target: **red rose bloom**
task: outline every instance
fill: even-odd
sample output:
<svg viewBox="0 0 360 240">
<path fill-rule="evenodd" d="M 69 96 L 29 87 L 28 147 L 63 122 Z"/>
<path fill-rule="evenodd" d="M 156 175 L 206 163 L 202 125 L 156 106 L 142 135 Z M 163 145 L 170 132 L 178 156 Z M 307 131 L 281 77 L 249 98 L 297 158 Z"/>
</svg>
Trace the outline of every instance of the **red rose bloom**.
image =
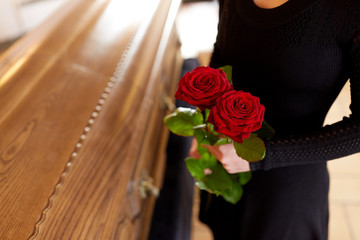
<svg viewBox="0 0 360 240">
<path fill-rule="evenodd" d="M 232 90 L 228 92 L 224 93 L 222 97 L 218 99 L 217 103 L 211 110 L 208 118 L 208 122 L 214 125 L 214 130 L 229 137 L 237 142 L 242 143 L 244 139 L 248 138 L 251 133 L 261 128 L 262 122 L 264 118 L 264 113 L 265 109 L 263 105 L 261 105 L 258 97 L 253 96 L 249 93 L 241 91 Z"/>
<path fill-rule="evenodd" d="M 198 107 L 202 110 L 209 109 L 216 104 L 216 100 L 226 92 L 233 89 L 224 72 L 220 69 L 216 69 L 208 67 L 197 67 L 192 71 L 187 73 L 180 79 L 177 90 L 175 96 L 177 99 L 182 100 L 190 104 Z"/>
</svg>

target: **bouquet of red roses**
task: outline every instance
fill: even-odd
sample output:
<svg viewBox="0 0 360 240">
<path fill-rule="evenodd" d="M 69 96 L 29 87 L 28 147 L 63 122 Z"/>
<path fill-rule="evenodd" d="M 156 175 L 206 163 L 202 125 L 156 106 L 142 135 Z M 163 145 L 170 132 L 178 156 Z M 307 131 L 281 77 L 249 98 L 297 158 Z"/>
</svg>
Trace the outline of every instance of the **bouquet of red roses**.
<svg viewBox="0 0 360 240">
<path fill-rule="evenodd" d="M 221 196 L 229 202 L 236 203 L 241 197 L 243 193 L 242 186 L 250 180 L 251 176 L 251 172 L 237 173 L 229 173 L 219 161 L 208 150 L 204 145 L 214 145 L 233 144 L 238 156 L 250 162 L 261 161 L 265 156 L 265 145 L 261 138 L 266 137 L 271 137 L 274 133 L 272 128 L 264 121 L 264 116 L 265 108 L 260 102 L 258 97 L 254 96 L 246 92 L 234 90 L 232 86 L 231 73 L 231 66 L 227 66 L 217 69 L 206 67 L 197 67 L 191 72 L 186 73 L 180 80 L 175 97 L 197 107 L 197 109 L 185 108 L 178 108 L 171 114 L 165 117 L 164 121 L 168 128 L 175 134 L 182 136 L 194 136 L 198 143 L 198 151 L 201 157 L 200 159 L 189 158 L 185 159 L 187 167 L 191 174 L 196 180 L 196 184 L 200 188 Z"/>
</svg>

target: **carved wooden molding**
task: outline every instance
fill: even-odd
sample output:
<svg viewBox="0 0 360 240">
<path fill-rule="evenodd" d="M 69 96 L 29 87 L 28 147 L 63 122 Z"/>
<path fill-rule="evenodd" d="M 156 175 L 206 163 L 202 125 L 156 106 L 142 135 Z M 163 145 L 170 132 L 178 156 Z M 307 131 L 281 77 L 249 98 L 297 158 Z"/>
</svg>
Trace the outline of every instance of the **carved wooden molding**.
<svg viewBox="0 0 360 240">
<path fill-rule="evenodd" d="M 161 187 L 165 155 L 164 151 L 168 133 L 161 120 L 167 111 L 164 107 L 163 99 L 172 96 L 182 61 L 174 23 L 180 0 L 134 0 L 130 1 L 80 0 L 72 1 L 54 17 L 19 41 L 0 57 L 0 130 L 2 138 L 0 145 L 0 239 L 146 239 L 155 197 L 141 198 L 139 188 L 142 184 L 152 182 L 154 189 Z"/>
</svg>

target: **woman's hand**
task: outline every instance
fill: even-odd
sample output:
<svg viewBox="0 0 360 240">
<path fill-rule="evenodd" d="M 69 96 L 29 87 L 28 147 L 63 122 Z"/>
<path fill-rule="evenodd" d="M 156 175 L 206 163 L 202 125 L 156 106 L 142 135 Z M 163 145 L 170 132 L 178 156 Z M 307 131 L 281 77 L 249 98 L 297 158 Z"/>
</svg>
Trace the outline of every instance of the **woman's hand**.
<svg viewBox="0 0 360 240">
<path fill-rule="evenodd" d="M 204 147 L 210 152 L 220 161 L 227 172 L 231 174 L 250 171 L 250 167 L 249 162 L 239 157 L 236 153 L 236 151 L 233 145 L 234 144 L 225 144 L 223 145 L 215 146 L 205 145 L 201 145 Z M 195 138 L 194 137 L 190 151 L 190 157 L 200 159 L 200 155 L 197 150 L 197 142 Z"/>
</svg>

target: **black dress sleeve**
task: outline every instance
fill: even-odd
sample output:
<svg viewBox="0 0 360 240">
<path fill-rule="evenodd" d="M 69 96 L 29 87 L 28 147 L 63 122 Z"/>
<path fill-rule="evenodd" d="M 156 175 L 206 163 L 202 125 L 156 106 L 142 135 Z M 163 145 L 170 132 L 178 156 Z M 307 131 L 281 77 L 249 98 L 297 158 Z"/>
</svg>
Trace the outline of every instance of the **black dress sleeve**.
<svg viewBox="0 0 360 240">
<path fill-rule="evenodd" d="M 272 139 L 265 142 L 266 146 L 266 157 L 261 161 L 250 164 L 252 171 L 259 170 L 268 170 L 274 168 L 299 165 L 319 163 L 360 152 L 360 33 L 353 41 L 350 54 L 351 54 L 350 85 L 351 83 L 351 103 L 350 107 L 351 113 L 350 117 L 346 117 L 341 121 L 334 124 L 325 126 L 318 131 L 306 136 L 292 136 Z"/>
</svg>

